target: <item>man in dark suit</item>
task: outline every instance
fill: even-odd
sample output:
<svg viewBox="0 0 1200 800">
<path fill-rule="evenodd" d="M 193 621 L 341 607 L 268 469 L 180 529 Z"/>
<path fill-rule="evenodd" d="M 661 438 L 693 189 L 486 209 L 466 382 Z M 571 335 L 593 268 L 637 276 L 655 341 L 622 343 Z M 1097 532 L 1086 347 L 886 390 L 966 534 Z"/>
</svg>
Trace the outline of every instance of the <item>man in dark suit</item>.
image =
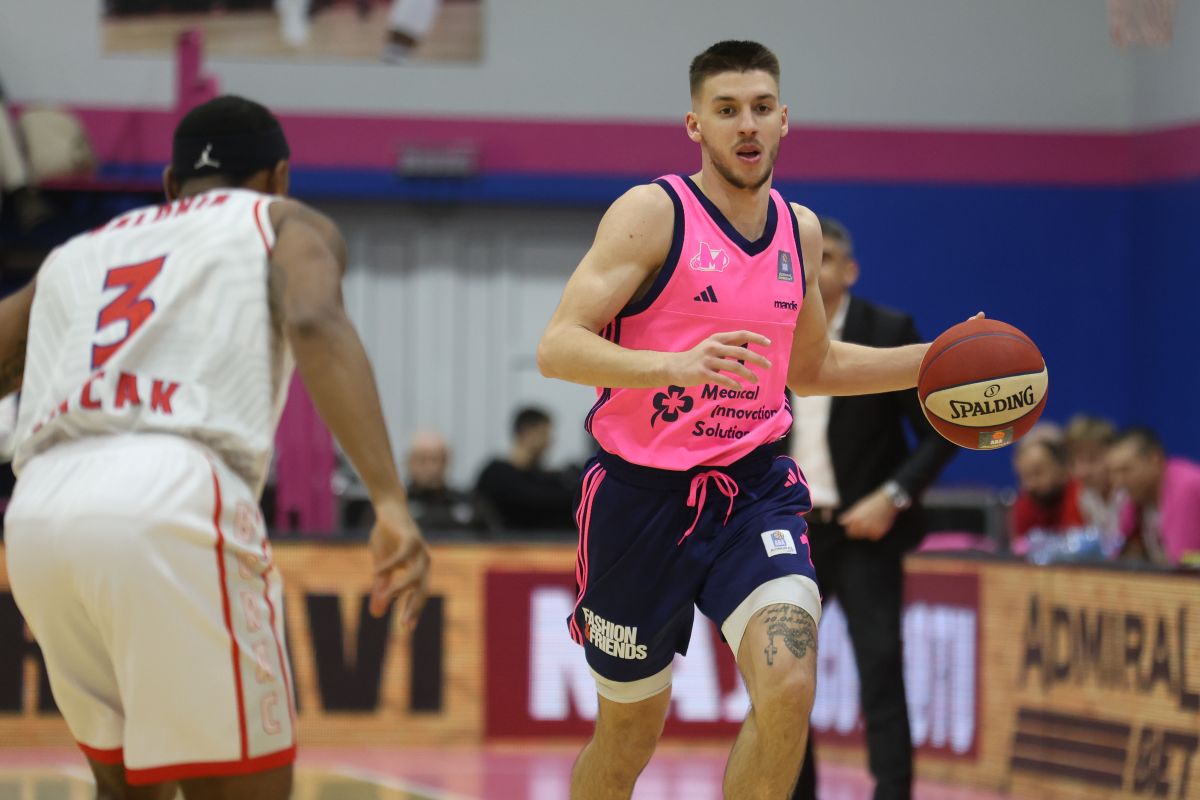
<svg viewBox="0 0 1200 800">
<path fill-rule="evenodd" d="M 875 800 L 906 800 L 911 797 L 913 754 L 902 671 L 901 618 L 903 591 L 902 555 L 917 546 L 925 532 L 916 498 L 930 485 L 955 452 L 954 446 L 942 439 L 924 419 L 915 390 L 894 393 L 837 398 L 815 397 L 795 398 L 790 450 L 808 479 L 814 506 L 808 517 L 810 547 L 824 601 L 837 597 L 844 611 L 859 673 L 870 770 L 876 782 Z M 921 342 L 911 317 L 850 295 L 859 273 L 849 232 L 836 220 L 821 218 L 825 249 L 819 279 L 831 339 L 885 347 Z M 794 799 L 815 799 L 816 775 L 811 738 Z M 911 449 L 905 431 L 906 421 L 917 442 Z"/>
</svg>

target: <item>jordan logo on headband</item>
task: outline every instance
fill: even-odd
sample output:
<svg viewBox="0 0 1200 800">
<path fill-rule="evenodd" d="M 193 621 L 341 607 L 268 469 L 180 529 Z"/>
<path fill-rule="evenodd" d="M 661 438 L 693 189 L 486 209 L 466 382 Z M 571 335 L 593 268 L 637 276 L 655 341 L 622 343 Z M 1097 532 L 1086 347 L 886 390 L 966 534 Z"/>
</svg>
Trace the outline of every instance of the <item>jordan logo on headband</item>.
<svg viewBox="0 0 1200 800">
<path fill-rule="evenodd" d="M 198 160 L 195 163 L 193 168 L 196 170 L 206 167 L 220 168 L 220 162 L 213 159 L 210 154 L 213 146 L 210 142 L 206 146 Z"/>
</svg>

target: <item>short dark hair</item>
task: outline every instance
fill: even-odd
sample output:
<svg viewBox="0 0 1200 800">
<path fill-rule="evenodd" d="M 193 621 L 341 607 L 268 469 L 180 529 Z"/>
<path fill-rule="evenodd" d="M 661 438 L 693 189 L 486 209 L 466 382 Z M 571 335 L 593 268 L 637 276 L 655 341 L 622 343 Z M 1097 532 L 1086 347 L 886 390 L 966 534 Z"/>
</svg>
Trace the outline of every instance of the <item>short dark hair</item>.
<svg viewBox="0 0 1200 800">
<path fill-rule="evenodd" d="M 848 230 L 841 222 L 834 218 L 820 215 L 819 220 L 823 236 L 843 245 L 847 253 L 852 255 L 854 250 L 852 237 Z"/>
<path fill-rule="evenodd" d="M 771 75 L 778 85 L 780 77 L 780 67 L 778 58 L 770 49 L 757 42 L 741 40 L 724 40 L 713 45 L 695 57 L 690 64 L 689 73 L 690 90 L 693 97 L 698 93 L 704 81 L 710 76 L 726 72 L 764 71 Z"/>
<path fill-rule="evenodd" d="M 1020 451 L 1026 451 L 1038 448 L 1043 449 L 1052 460 L 1060 466 L 1066 466 L 1068 462 L 1068 453 L 1064 442 L 1060 440 L 1046 437 L 1039 437 L 1024 443 L 1024 447 Z"/>
<path fill-rule="evenodd" d="M 1165 455 L 1165 449 L 1157 432 L 1147 426 L 1135 425 L 1122 430 L 1115 439 L 1114 446 L 1128 441 L 1134 443 L 1141 455 L 1150 455 L 1156 453 Z"/>
<path fill-rule="evenodd" d="M 518 436 L 532 428 L 551 423 L 551 417 L 547 412 L 538 407 L 529 406 L 519 409 L 513 419 L 513 435 Z"/>
<path fill-rule="evenodd" d="M 223 95 L 195 107 L 182 118 L 174 131 L 172 165 L 177 177 L 183 182 L 191 178 L 218 176 L 238 185 L 260 170 L 271 168 L 291 155 L 279 121 L 265 106 L 243 97 L 232 95 Z"/>
</svg>

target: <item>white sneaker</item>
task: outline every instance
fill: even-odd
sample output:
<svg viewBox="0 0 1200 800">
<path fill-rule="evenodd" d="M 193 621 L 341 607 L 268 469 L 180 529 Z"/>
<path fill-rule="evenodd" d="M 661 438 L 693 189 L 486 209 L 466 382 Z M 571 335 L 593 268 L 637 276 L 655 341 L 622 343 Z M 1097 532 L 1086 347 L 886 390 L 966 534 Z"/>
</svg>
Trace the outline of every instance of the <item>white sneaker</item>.
<svg viewBox="0 0 1200 800">
<path fill-rule="evenodd" d="M 385 45 L 383 50 L 380 55 L 381 61 L 392 64 L 405 64 L 411 61 L 412 48 L 407 45 L 392 41 L 388 41 Z"/>
</svg>

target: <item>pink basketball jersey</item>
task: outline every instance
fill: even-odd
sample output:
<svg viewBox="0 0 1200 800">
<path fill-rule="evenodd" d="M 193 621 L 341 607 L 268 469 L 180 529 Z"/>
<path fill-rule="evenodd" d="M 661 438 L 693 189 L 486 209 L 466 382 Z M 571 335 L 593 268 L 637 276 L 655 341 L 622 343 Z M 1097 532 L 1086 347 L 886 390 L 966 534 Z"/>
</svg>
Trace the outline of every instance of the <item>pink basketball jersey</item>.
<svg viewBox="0 0 1200 800">
<path fill-rule="evenodd" d="M 655 389 L 598 388 L 599 397 L 584 423 L 603 449 L 630 462 L 661 469 L 686 470 L 699 465 L 725 466 L 788 433 L 792 419 L 786 396 L 786 377 L 796 318 L 805 296 L 804 268 L 795 216 L 780 194 L 772 189 L 766 225 L 761 238 L 752 242 L 742 236 L 690 178 L 670 174 L 654 182 L 670 195 L 676 213 L 670 254 L 646 296 L 626 307 L 600 334 L 626 348 L 678 352 L 687 351 L 714 333 L 736 330 L 755 331 L 771 340 L 770 347 L 751 346 L 772 362 L 770 371 L 752 367 L 759 381 L 736 391 L 713 384 L 692 387 L 668 386 Z"/>
</svg>

